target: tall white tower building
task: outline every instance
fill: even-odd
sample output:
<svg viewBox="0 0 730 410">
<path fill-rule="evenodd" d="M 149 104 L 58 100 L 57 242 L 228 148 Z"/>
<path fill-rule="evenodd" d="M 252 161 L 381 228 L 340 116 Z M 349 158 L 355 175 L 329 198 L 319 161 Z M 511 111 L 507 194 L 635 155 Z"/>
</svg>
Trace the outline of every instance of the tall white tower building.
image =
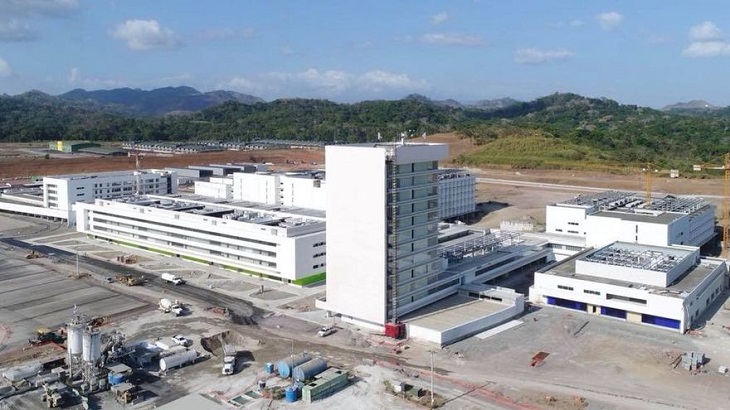
<svg viewBox="0 0 730 410">
<path fill-rule="evenodd" d="M 343 319 L 381 328 L 387 323 L 396 323 L 402 315 L 456 292 L 459 285 L 459 278 L 444 275 L 438 252 L 438 161 L 447 157 L 449 147 L 444 144 L 373 143 L 326 147 L 327 195 L 327 230 L 326 234 L 327 252 L 326 262 L 327 268 L 326 301 L 320 307 L 341 315 Z"/>
</svg>

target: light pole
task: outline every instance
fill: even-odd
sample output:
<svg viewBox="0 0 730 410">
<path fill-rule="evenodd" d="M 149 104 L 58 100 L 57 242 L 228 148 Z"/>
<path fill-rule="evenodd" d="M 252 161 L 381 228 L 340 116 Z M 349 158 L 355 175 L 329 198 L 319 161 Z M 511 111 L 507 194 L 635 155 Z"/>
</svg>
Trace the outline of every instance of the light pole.
<svg viewBox="0 0 730 410">
<path fill-rule="evenodd" d="M 79 248 L 78 250 L 79 244 L 77 239 L 76 244 L 76 276 L 78 279 L 79 275 Z"/>
<path fill-rule="evenodd" d="M 429 407 L 433 408 L 434 406 L 434 386 L 433 382 L 434 368 L 434 363 L 433 359 L 434 355 L 434 351 L 431 350 L 429 351 L 430 355 L 431 370 L 430 377 L 430 400 L 431 406 Z"/>
</svg>

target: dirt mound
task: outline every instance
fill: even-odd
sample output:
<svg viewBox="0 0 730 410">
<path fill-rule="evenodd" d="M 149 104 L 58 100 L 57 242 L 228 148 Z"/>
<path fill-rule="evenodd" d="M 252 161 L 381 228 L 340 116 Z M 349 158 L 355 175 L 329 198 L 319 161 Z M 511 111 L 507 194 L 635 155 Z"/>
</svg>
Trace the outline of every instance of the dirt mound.
<svg viewBox="0 0 730 410">
<path fill-rule="evenodd" d="M 201 340 L 201 344 L 204 349 L 215 356 L 219 358 L 222 354 L 222 348 L 223 344 L 222 338 L 222 334 L 217 334 L 212 336 L 203 338 Z"/>
<path fill-rule="evenodd" d="M 228 345 L 233 346 L 238 352 L 239 357 L 244 351 L 253 350 L 261 344 L 259 340 L 249 337 L 234 331 L 226 331 L 201 339 L 201 346 L 207 351 L 217 357 L 223 357 L 223 346 Z"/>
</svg>

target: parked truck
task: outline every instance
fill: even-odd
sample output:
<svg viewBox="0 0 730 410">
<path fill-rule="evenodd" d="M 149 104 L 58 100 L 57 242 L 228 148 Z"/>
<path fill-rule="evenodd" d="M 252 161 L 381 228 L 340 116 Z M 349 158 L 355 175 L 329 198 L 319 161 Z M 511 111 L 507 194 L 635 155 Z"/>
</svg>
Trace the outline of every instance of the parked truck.
<svg viewBox="0 0 730 410">
<path fill-rule="evenodd" d="M 163 273 L 161 276 L 162 279 L 167 282 L 176 285 L 184 284 L 184 280 L 178 276 L 170 273 Z"/>
<path fill-rule="evenodd" d="M 169 299 L 163 298 L 158 302 L 159 309 L 165 313 L 172 313 L 176 316 L 180 316 L 184 310 L 180 304 L 177 300 L 173 301 Z"/>
<path fill-rule="evenodd" d="M 235 370 L 237 357 L 236 356 L 236 350 L 232 345 L 225 344 L 223 347 L 223 355 L 224 353 L 222 373 L 224 375 L 232 375 Z"/>
</svg>

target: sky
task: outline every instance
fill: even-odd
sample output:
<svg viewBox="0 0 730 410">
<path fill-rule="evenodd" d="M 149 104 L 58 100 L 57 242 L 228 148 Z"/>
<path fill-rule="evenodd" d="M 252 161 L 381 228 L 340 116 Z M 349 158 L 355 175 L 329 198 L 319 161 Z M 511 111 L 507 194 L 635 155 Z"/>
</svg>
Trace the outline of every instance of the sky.
<svg viewBox="0 0 730 410">
<path fill-rule="evenodd" d="M 414 92 L 435 99 L 454 99 L 463 102 L 509 97 L 526 101 L 557 92 L 572 92 L 591 97 L 606 97 L 625 103 L 658 108 L 675 102 L 702 99 L 719 106 L 730 106 L 730 1 L 602 0 L 440 0 L 315 0 L 0 0 L 0 93 L 14 95 L 34 89 L 56 95 L 77 88 L 92 90 L 125 87 L 145 89 L 185 85 L 204 91 L 223 89 L 254 95 L 269 100 L 294 97 L 324 98 L 339 102 L 401 98 Z"/>
</svg>

